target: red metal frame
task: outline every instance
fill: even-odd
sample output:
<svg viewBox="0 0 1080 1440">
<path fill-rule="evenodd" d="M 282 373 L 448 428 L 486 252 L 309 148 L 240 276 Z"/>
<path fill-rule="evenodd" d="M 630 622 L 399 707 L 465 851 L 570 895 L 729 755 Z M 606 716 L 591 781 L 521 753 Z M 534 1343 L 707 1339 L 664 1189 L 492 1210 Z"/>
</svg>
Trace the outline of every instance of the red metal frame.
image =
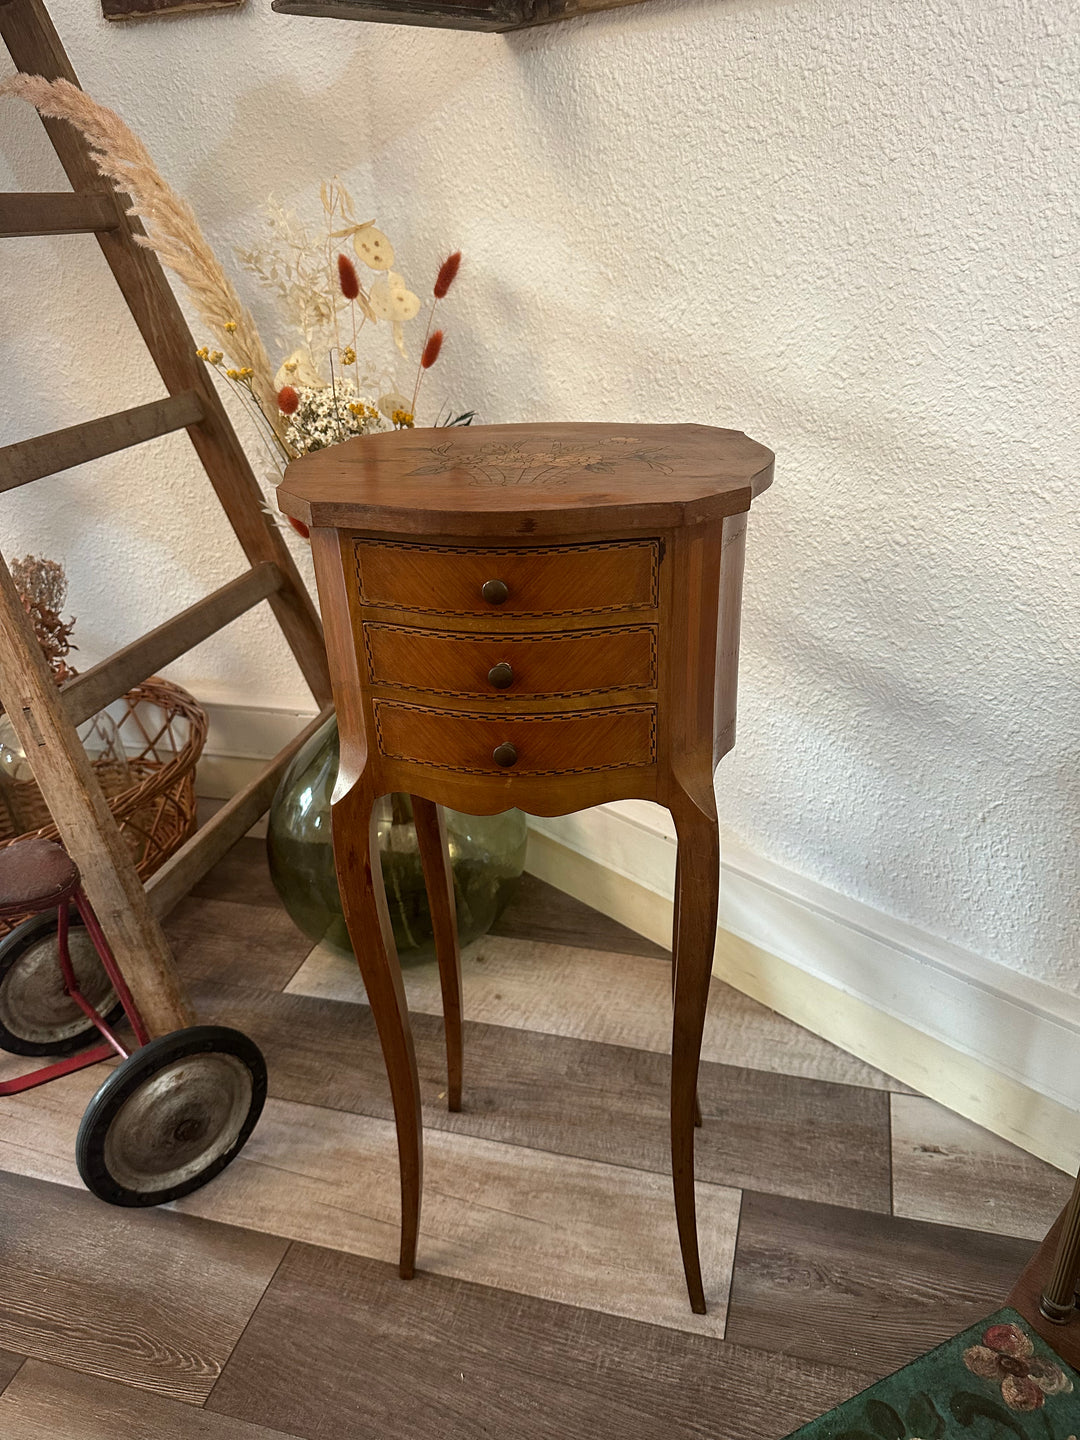
<svg viewBox="0 0 1080 1440">
<path fill-rule="evenodd" d="M 68 940 L 69 925 L 68 898 L 73 901 L 132 1028 L 139 1048 L 148 1042 L 149 1035 L 129 989 L 120 972 L 106 937 L 80 885 L 76 884 L 57 906 L 57 933 L 58 955 L 66 991 L 102 1035 L 106 1043 L 10 1080 L 0 1081 L 0 1097 L 20 1093 L 98 1063 L 115 1053 L 126 1059 L 130 1052 L 121 1042 L 106 1021 L 82 994 L 71 962 Z"/>
</svg>

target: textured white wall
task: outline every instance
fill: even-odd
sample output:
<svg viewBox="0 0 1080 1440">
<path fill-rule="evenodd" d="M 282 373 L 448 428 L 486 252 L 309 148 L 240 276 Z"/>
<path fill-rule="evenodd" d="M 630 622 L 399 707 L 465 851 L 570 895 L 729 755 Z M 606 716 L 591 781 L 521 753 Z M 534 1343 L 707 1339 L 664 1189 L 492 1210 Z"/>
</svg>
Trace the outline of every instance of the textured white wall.
<svg viewBox="0 0 1080 1440">
<path fill-rule="evenodd" d="M 413 277 L 459 243 L 468 259 L 451 311 L 442 394 L 480 408 L 485 419 L 697 420 L 742 428 L 778 452 L 776 486 L 757 507 L 751 529 L 738 749 L 719 772 L 723 823 L 753 851 L 988 957 L 1078 990 L 1080 780 L 1077 316 L 1080 15 L 1072 0 L 665 0 L 507 39 L 287 18 L 263 6 L 120 29 L 100 22 L 88 0 L 58 0 L 53 10 L 86 87 L 121 109 L 199 210 L 215 243 L 251 239 L 255 207 L 271 188 L 309 207 L 320 176 L 339 170 L 398 242 Z M 67 558 L 85 658 L 94 658 L 234 572 L 235 550 L 178 439 L 43 485 L 5 506 L 4 548 L 40 547 Z M 0 254 L 2 360 L 7 402 L 0 410 L 0 441 L 157 394 L 106 284 L 90 275 L 91 241 L 16 242 Z M 203 697 L 257 704 L 304 704 L 304 686 L 267 625 L 250 617 L 175 671 Z M 29 118 L 5 102 L 0 187 L 47 188 L 51 171 Z M 77 335 L 72 312 L 102 322 Z"/>
</svg>

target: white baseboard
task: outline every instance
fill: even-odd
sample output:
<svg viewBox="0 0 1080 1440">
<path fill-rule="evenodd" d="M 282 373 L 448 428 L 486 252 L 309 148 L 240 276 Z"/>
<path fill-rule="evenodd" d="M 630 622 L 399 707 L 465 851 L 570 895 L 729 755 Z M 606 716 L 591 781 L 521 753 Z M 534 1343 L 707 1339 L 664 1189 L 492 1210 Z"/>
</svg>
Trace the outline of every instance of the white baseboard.
<svg viewBox="0 0 1080 1440">
<path fill-rule="evenodd" d="M 207 742 L 197 768 L 196 787 L 199 797 L 211 799 L 228 799 L 252 780 L 268 761 L 272 758 L 313 719 L 316 713 L 314 709 L 307 711 L 203 702 L 209 721 Z"/>
<path fill-rule="evenodd" d="M 1075 1170 L 1080 1149 L 1080 999 L 978 957 L 729 845 L 724 846 L 720 916 L 713 973 L 784 1015 L 1024 1149 L 1067 1171 Z M 529 870 L 662 945 L 670 945 L 675 847 L 669 816 L 634 801 L 553 819 L 530 819 Z"/>
</svg>

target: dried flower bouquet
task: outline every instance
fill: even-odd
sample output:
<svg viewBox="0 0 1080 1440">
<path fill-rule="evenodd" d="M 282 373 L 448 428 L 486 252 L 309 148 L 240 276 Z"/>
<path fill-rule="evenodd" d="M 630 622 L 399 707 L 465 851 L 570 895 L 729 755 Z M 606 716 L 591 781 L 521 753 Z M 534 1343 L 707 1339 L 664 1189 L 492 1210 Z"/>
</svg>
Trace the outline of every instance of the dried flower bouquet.
<svg viewBox="0 0 1080 1440">
<path fill-rule="evenodd" d="M 288 459 L 374 430 L 413 426 L 423 377 L 440 356 L 445 332 L 434 329 L 435 310 L 457 277 L 462 255 L 455 251 L 441 265 L 433 287 L 425 338 L 409 395 L 369 363 L 362 370 L 358 340 L 366 325 L 388 324 L 398 353 L 407 360 L 405 326 L 419 315 L 423 304 L 396 269 L 392 242 L 372 221 L 357 221 L 354 201 L 338 179 L 322 184 L 323 232 L 315 232 L 273 201 L 266 208 L 271 240 L 263 249 L 235 251 L 242 266 L 271 294 L 292 338 L 279 346 L 287 354 L 275 371 L 255 322 L 204 236 L 192 209 L 162 177 L 145 146 L 118 116 L 67 81 L 19 74 L 0 85 L 0 91 L 24 99 L 45 116 L 69 121 L 85 135 L 98 170 L 112 182 L 147 232 L 136 237 L 182 280 L 197 312 L 216 342 L 196 351 L 235 392 L 265 438 L 278 477 Z M 469 413 L 436 418 L 435 424 L 468 424 Z M 345 252 L 350 246 L 362 268 Z M 360 272 L 373 276 L 365 287 Z"/>
</svg>

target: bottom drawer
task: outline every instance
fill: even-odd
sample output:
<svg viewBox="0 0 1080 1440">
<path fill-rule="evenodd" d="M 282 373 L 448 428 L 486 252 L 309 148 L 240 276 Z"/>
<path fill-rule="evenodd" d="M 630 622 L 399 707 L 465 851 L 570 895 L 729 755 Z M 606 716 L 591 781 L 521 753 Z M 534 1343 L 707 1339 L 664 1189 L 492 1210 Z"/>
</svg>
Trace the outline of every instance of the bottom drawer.
<svg viewBox="0 0 1080 1440">
<path fill-rule="evenodd" d="M 548 775 L 572 774 L 651 765 L 655 760 L 656 707 L 632 706 L 588 711 L 499 716 L 443 710 L 376 699 L 375 719 L 379 750 L 384 757 L 462 773 Z"/>
</svg>

